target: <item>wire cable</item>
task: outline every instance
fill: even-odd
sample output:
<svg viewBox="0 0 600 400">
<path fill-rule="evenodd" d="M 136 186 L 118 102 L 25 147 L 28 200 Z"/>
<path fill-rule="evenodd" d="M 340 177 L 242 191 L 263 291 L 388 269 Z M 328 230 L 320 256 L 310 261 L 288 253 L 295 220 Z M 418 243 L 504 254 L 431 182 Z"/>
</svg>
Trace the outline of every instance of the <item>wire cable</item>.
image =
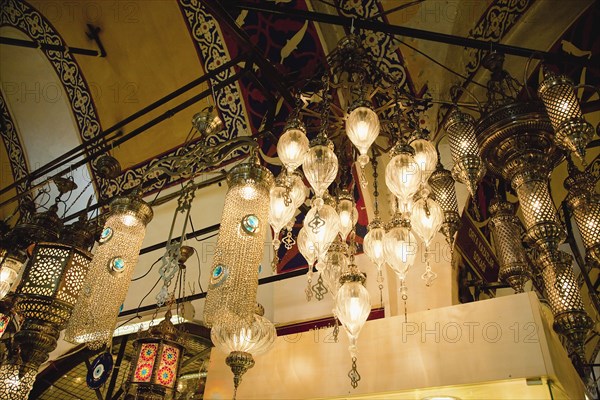
<svg viewBox="0 0 600 400">
<path fill-rule="evenodd" d="M 139 280 L 145 277 L 151 272 L 153 268 L 162 258 L 163 257 L 159 257 L 151 266 L 146 273 L 145 273 L 139 277 L 133 278 L 132 277 L 131 282 L 134 282 Z"/>
</svg>

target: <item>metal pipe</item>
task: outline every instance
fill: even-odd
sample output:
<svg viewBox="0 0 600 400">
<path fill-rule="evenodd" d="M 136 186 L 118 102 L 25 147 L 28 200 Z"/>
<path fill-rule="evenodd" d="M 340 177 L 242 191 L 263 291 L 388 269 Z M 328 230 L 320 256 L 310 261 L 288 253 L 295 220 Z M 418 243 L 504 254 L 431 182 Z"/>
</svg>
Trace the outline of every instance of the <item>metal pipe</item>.
<svg viewBox="0 0 600 400">
<path fill-rule="evenodd" d="M 21 184 L 27 182 L 31 182 L 56 168 L 69 162 L 81 156 L 80 152 L 90 146 L 94 146 L 99 140 L 104 139 L 110 134 L 117 131 L 125 126 L 195 87 L 236 65 L 241 61 L 246 58 L 245 54 L 241 54 L 232 60 L 194 80 L 127 117 L 119 122 L 103 131 L 93 138 L 84 142 L 44 165 L 32 172 L 26 177 L 14 182 L 0 190 L 0 195 Z M 118 131 L 115 136 L 109 140 L 113 140 L 121 135 Z"/>
<path fill-rule="evenodd" d="M 4 44 L 8 45 L 28 48 L 39 49 L 46 51 L 48 50 L 66 52 L 73 54 L 83 55 L 88 56 L 103 57 L 106 55 L 101 52 L 103 51 L 86 49 L 75 47 L 71 47 L 63 45 L 59 45 L 19 39 L 6 37 L 0 37 L 0 44 Z"/>
<path fill-rule="evenodd" d="M 235 74 L 215 85 L 213 89 L 208 89 L 182 103 L 130 132 L 130 133 L 115 140 L 111 145 L 119 145 L 132 138 L 174 115 L 197 102 L 212 93 L 212 90 L 217 90 L 234 82 L 246 73 L 252 65 L 251 63 L 246 63 L 245 67 Z M 59 177 L 78 168 L 103 153 L 107 151 L 109 146 L 105 146 L 83 158 L 67 168 L 40 182 L 28 188 L 28 190 L 18 194 L 0 204 L 0 208 L 17 200 L 27 195 L 32 190 L 45 184 L 50 181 L 55 177 Z"/>
<path fill-rule="evenodd" d="M 223 6 L 228 8 L 232 7 L 266 14 L 281 15 L 292 18 L 348 27 L 353 26 L 357 28 L 429 41 L 464 47 L 486 50 L 494 50 L 506 54 L 524 57 L 564 62 L 585 66 L 597 65 L 598 61 L 595 56 L 590 59 L 575 57 L 565 53 L 557 54 L 515 46 L 453 35 L 393 25 L 373 20 L 360 19 L 297 9 L 292 9 L 265 2 L 250 3 L 243 1 L 227 1 Z"/>
</svg>

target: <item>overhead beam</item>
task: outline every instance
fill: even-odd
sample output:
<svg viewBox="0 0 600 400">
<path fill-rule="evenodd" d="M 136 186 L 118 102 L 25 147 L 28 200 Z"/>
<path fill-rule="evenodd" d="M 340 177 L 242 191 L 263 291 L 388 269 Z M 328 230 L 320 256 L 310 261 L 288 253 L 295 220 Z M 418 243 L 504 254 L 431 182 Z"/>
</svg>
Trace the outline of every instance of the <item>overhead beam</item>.
<svg viewBox="0 0 600 400">
<path fill-rule="evenodd" d="M 353 25 L 356 28 L 385 33 L 390 35 L 406 37 L 457 46 L 485 50 L 494 50 L 506 54 L 529 58 L 540 59 L 555 62 L 566 62 L 578 65 L 587 66 L 599 65 L 598 57 L 593 57 L 589 59 L 576 57 L 565 53 L 554 53 L 504 44 L 447 34 L 388 24 L 376 20 L 358 19 L 343 16 L 276 6 L 273 2 L 259 2 L 251 3 L 247 1 L 230 1 L 225 1 L 224 7 L 230 7 L 262 13 L 283 16 L 296 19 L 349 27 Z"/>
<path fill-rule="evenodd" d="M 53 51 L 68 52 L 72 54 L 100 57 L 106 57 L 102 50 L 94 50 L 75 47 L 38 42 L 13 38 L 5 37 L 0 37 L 0 44 L 15 46 L 20 47 L 36 49 L 40 49 L 46 51 Z"/>
</svg>

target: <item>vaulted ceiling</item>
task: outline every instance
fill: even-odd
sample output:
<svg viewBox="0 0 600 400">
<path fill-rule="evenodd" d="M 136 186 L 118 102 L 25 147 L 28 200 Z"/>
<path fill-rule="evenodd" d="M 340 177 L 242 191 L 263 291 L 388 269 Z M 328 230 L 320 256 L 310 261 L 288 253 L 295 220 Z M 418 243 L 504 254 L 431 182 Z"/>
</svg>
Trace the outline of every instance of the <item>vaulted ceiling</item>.
<svg viewBox="0 0 600 400">
<path fill-rule="evenodd" d="M 0 152 L 0 218 L 10 216 L 30 183 L 49 191 L 37 200 L 47 201 L 56 197 L 56 189 L 45 181 L 59 172 L 74 179 L 78 187 L 61 212 L 68 217 L 85 208 L 88 201 L 105 205 L 110 198 L 125 193 L 142 181 L 149 166 L 172 164 L 172 155 L 181 154 L 202 142 L 190 123 L 194 114 L 214 105 L 225 127 L 211 138 L 212 146 L 238 136 L 256 136 L 266 160 L 277 170 L 276 141 L 294 103 L 293 93 L 313 90 L 327 64 L 327 56 L 342 38 L 355 29 L 380 66 L 402 83 L 402 88 L 413 95 L 451 102 L 450 87 L 458 83 L 482 99 L 485 95 L 478 83 L 485 83 L 488 74 L 479 64 L 488 50 L 511 50 L 498 45 L 517 46 L 557 55 L 560 67 L 576 81 L 598 85 L 600 41 L 592 26 L 600 14 L 598 3 L 591 0 L 488 0 L 484 1 L 284 0 L 258 1 L 217 0 L 125 1 L 38 1 L 0 0 L 0 69 L 2 126 Z M 215 184 L 199 190 L 193 220 L 195 230 L 207 228 L 202 240 L 218 222 L 226 188 Z M 419 120 L 439 144 L 446 169 L 450 167 L 450 157 L 441 124 L 448 108 L 435 103 Z M 176 205 L 173 200 L 155 208 L 155 220 L 150 224 L 144 248 L 165 242 Z M 127 310 L 154 303 L 156 273 L 134 283 L 123 307 Z M 189 289 L 197 293 L 206 282 L 211 255 L 206 243 L 201 243 L 199 266 L 188 272 Z M 165 176 L 145 181 L 144 190 L 150 200 L 180 189 L 180 177 Z M 95 163 L 101 154 L 110 154 L 118 160 L 124 172 L 114 180 L 99 177 Z M 140 259 L 135 275 L 142 276 L 165 249 L 159 245 L 147 251 Z M 527 56 L 507 55 L 505 68 L 521 81 Z M 290 307 L 292 300 L 272 291 L 262 294 L 265 303 Z M 456 37 L 487 42 L 485 50 L 466 47 Z M 590 122 L 598 126 L 598 96 L 591 98 Z M 316 307 L 296 319 L 320 316 L 330 311 Z M 537 59 L 529 67 L 532 88 L 537 85 Z M 8 45 L 9 38 L 34 43 L 34 48 Z M 556 179 L 556 190 L 561 191 L 565 168 Z M 598 157 L 597 147 L 590 149 L 589 162 Z M 465 203 L 466 190 L 459 188 L 460 203 Z M 53 49 L 38 48 L 40 43 L 60 46 Z M 215 170 L 197 179 L 209 179 L 219 172 Z M 196 315 L 201 315 L 202 302 L 195 302 Z M 584 68 L 571 58 L 587 59 Z M 266 255 L 263 265 L 269 265 L 271 254 Z M 264 267 L 261 278 L 272 274 Z M 453 100 L 470 101 L 467 96 Z M 47 167 L 56 158 L 62 161 Z"/>
</svg>

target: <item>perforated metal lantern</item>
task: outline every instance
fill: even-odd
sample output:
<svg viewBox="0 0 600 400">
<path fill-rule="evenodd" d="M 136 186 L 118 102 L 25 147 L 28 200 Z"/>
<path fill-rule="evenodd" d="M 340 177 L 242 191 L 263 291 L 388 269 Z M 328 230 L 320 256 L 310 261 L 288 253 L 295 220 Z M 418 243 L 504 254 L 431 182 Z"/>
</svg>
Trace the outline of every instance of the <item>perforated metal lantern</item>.
<svg viewBox="0 0 600 400">
<path fill-rule="evenodd" d="M 6 386 L 25 396 L 29 393 L 40 365 L 48 359 L 49 353 L 56 348 L 59 333 L 66 325 L 83 284 L 91 258 L 91 253 L 67 244 L 57 243 L 37 243 L 16 292 L 18 297 L 17 311 L 23 320 L 21 328 L 13 338 L 19 349 L 18 355 L 0 368 L 0 375 L 12 376 L 13 381 L 19 383 Z M 13 397 L 13 392 L 8 398 L 22 399 L 27 397 Z"/>
<path fill-rule="evenodd" d="M 490 212 L 492 215 L 489 225 L 492 235 L 496 251 L 500 264 L 499 279 L 507 282 L 518 294 L 524 291 L 523 287 L 530 276 L 530 270 L 525 251 L 521 239 L 521 226 L 518 219 L 514 214 L 514 209 L 511 203 L 504 202 L 494 202 L 490 207 Z"/>
<path fill-rule="evenodd" d="M 579 359 L 575 364 L 585 362 L 584 345 L 588 332 L 593 326 L 593 321 L 587 314 L 584 308 L 579 288 L 573 272 L 571 255 L 560 251 L 545 253 L 540 257 L 540 262 L 543 268 L 543 277 L 545 296 L 548 300 L 554 316 L 554 322 L 553 327 L 555 331 L 565 337 L 570 356 Z"/>
<path fill-rule="evenodd" d="M 128 393 L 133 395 L 136 399 L 173 399 L 176 390 L 178 374 L 184 351 L 182 335 L 171 322 L 171 312 L 167 311 L 165 319 L 158 324 L 139 336 L 134 343 L 134 358 L 132 362 L 131 374 L 128 383 L 129 387 Z"/>
<path fill-rule="evenodd" d="M 475 123 L 473 117 L 455 108 L 448 118 L 445 127 L 448 134 L 448 138 L 454 163 L 452 174 L 455 180 L 466 185 L 471 196 L 474 196 L 478 184 L 484 176 L 486 172 L 486 168 L 480 155 L 478 144 L 475 133 Z"/>
<path fill-rule="evenodd" d="M 460 216 L 458 212 L 458 206 L 455 188 L 455 183 L 450 171 L 445 169 L 441 163 L 438 163 L 436 169 L 431 175 L 428 181 L 434 198 L 443 210 L 444 216 L 441 231 L 445 236 L 448 243 L 452 246 L 454 242 L 454 238 L 456 233 L 460 227 Z"/>
<path fill-rule="evenodd" d="M 575 90 L 573 82 L 567 77 L 563 75 L 557 75 L 547 70 L 544 71 L 545 78 L 538 90 L 538 94 L 543 102 L 555 132 L 554 140 L 557 146 L 565 150 L 575 153 L 579 158 L 583 159 L 585 155 L 585 148 L 591 140 L 594 134 L 593 126 L 584 119 L 582 112 Z"/>
<path fill-rule="evenodd" d="M 565 199 L 574 218 L 581 235 L 586 251 L 587 256 L 600 266 L 600 195 L 595 192 L 595 183 L 590 174 L 584 172 L 580 172 L 575 169 L 574 165 L 569 165 L 569 172 L 570 176 L 565 180 L 564 185 L 569 192 Z"/>
</svg>

